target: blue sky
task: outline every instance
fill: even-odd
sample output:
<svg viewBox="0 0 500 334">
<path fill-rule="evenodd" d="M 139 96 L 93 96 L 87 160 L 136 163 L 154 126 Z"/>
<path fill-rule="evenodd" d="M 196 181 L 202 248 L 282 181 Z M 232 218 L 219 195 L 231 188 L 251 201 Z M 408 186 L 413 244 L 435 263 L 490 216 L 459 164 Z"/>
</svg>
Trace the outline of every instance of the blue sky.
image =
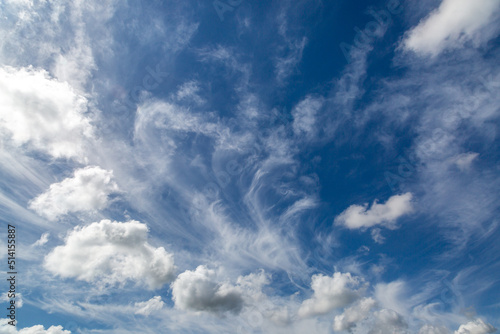
<svg viewBox="0 0 500 334">
<path fill-rule="evenodd" d="M 494 333 L 500 327 L 499 192 L 500 0 L 282 1 L 73 1 L 7 0 L 0 3 L 0 189 L 1 249 L 7 249 L 7 223 L 17 228 L 17 326 L 0 319 L 1 334 L 136 333 L 354 333 L 477 334 Z M 7 252 L 2 253 L 3 271 L 7 276 Z M 3 292 L 0 301 L 5 308 L 10 300 Z M 9 290 L 5 279 L 1 291 Z"/>
</svg>

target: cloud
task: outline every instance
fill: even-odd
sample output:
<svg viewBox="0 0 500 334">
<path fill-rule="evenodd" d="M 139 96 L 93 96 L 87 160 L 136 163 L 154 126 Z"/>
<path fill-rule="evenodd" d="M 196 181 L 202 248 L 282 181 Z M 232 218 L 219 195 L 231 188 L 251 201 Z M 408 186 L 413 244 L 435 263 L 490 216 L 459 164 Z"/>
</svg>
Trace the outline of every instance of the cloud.
<svg viewBox="0 0 500 334">
<path fill-rule="evenodd" d="M 20 293 L 15 293 L 15 305 L 17 308 L 21 308 L 23 305 L 23 301 L 22 294 Z M 5 294 L 0 295 L 0 302 L 3 302 L 10 303 L 11 299 L 8 292 L 3 293 Z"/>
<path fill-rule="evenodd" d="M 483 27 L 487 25 L 493 18 L 500 4 L 497 0 L 479 0 L 475 1 L 463 0 L 443 0 L 440 6 L 408 33 L 404 41 L 404 47 L 408 50 L 412 50 L 421 54 L 426 54 L 435 56 L 447 48 L 456 48 L 461 46 L 467 41 L 478 39 L 481 40 L 485 38 L 479 33 Z"/>
<path fill-rule="evenodd" d="M 364 298 L 355 305 L 349 308 L 344 310 L 342 314 L 335 317 L 333 327 L 334 331 L 350 330 L 353 327 L 360 321 L 366 318 L 369 314 L 371 309 L 376 305 L 376 301 L 371 298 Z"/>
<path fill-rule="evenodd" d="M 344 307 L 358 299 L 360 295 L 360 291 L 354 289 L 360 286 L 361 281 L 358 277 L 354 277 L 349 273 L 335 272 L 332 277 L 322 275 L 322 274 L 312 276 L 312 280 L 311 287 L 314 292 L 312 297 L 303 302 L 298 311 L 298 316 L 303 317 L 315 316 L 328 313 L 334 309 Z"/>
<path fill-rule="evenodd" d="M 378 204 L 376 199 L 370 208 L 368 210 L 368 204 L 361 205 L 352 205 L 335 218 L 335 224 L 341 224 L 350 229 L 368 228 L 377 225 L 382 225 L 386 227 L 392 227 L 397 219 L 407 214 L 411 213 L 413 209 L 411 201 L 413 197 L 411 193 L 406 193 L 402 195 L 395 195 L 389 198 L 385 204 Z"/>
<path fill-rule="evenodd" d="M 449 334 L 450 332 L 450 330 L 443 326 L 437 327 L 430 325 L 425 325 L 419 330 L 418 334 Z"/>
<path fill-rule="evenodd" d="M 60 182 L 51 185 L 48 191 L 40 195 L 31 201 L 29 206 L 40 215 L 45 217 L 50 220 L 55 220 L 60 216 L 68 213 L 75 212 L 101 210 L 107 207 L 109 200 L 109 195 L 119 191 L 118 187 L 113 178 L 113 172 L 104 170 L 97 166 L 93 166 L 75 170 L 73 178 L 67 178 Z"/>
<path fill-rule="evenodd" d="M 487 324 L 481 319 L 476 319 L 476 320 L 468 322 L 468 323 L 460 326 L 459 329 L 454 332 L 454 334 L 485 334 L 492 333 L 496 332 L 496 330 L 492 325 L 488 324 Z"/>
<path fill-rule="evenodd" d="M 407 328 L 408 326 L 402 316 L 393 310 L 383 309 L 374 313 L 375 317 L 375 322 L 372 329 L 370 330 L 369 334 L 385 334 L 390 333 L 399 334 L 403 334 L 407 333 Z"/>
<path fill-rule="evenodd" d="M 323 104 L 323 98 L 315 98 L 311 96 L 307 96 L 307 97 L 296 105 L 293 110 L 292 113 L 294 121 L 293 122 L 293 129 L 295 134 L 298 135 L 304 134 L 309 137 L 314 135 L 316 131 L 315 125 L 316 121 L 316 115 L 319 110 Z"/>
<path fill-rule="evenodd" d="M 235 287 L 227 283 L 218 283 L 216 274 L 214 270 L 209 269 L 205 266 L 198 266 L 195 271 L 188 270 L 180 274 L 177 278 L 171 285 L 173 298 L 176 307 L 182 310 L 201 311 L 205 311 L 215 313 L 231 312 L 236 314 L 240 312 L 244 303 L 243 297 L 241 291 Z"/>
<path fill-rule="evenodd" d="M 37 325 L 30 327 L 21 329 L 18 331 L 16 327 L 8 324 L 8 319 L 0 319 L 0 332 L 6 334 L 71 334 L 71 331 L 67 330 L 64 330 L 62 326 L 51 326 L 46 331 L 43 325 Z"/>
<path fill-rule="evenodd" d="M 41 235 L 40 239 L 39 239 L 31 246 L 37 247 L 45 245 L 48 241 L 49 239 L 50 233 L 46 232 Z"/>
<path fill-rule="evenodd" d="M 51 272 L 64 278 L 72 277 L 99 285 L 108 284 L 124 283 L 128 280 L 144 283 L 150 289 L 156 289 L 171 281 L 174 277 L 175 267 L 172 254 L 167 253 L 163 247 L 156 248 L 147 243 L 147 237 L 148 229 L 146 225 L 136 221 L 130 221 L 125 223 L 107 220 L 103 220 L 86 226 L 78 226 L 66 236 L 65 244 L 57 247 L 45 257 L 44 267 Z"/>
<path fill-rule="evenodd" d="M 50 77 L 46 71 L 30 67 L 18 69 L 6 66 L 0 69 L 0 116 L 0 127 L 4 128 L 15 146 L 20 147 L 25 145 L 48 154 L 55 158 L 74 158 L 80 161 L 85 160 L 85 149 L 86 141 L 93 138 L 93 130 L 89 120 L 86 116 L 87 108 L 87 102 L 86 98 L 78 94 L 69 84 L 58 81 Z"/>
<path fill-rule="evenodd" d="M 469 170 L 473 161 L 477 158 L 479 154 L 474 152 L 467 152 L 469 153 L 464 153 L 457 156 L 453 159 L 458 168 L 463 171 L 465 170 Z"/>
<path fill-rule="evenodd" d="M 164 306 L 165 304 L 160 296 L 155 296 L 149 300 L 144 302 L 135 303 L 135 307 L 138 309 L 135 312 L 135 314 L 139 314 L 141 315 L 148 316 L 152 313 L 161 310 Z"/>
</svg>

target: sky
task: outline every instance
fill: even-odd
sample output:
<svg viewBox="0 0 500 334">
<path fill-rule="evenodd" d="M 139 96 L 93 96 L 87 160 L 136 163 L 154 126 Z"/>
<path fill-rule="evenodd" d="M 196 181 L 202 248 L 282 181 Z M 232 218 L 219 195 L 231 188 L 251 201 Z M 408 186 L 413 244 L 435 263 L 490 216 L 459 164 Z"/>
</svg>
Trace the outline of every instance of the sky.
<svg viewBox="0 0 500 334">
<path fill-rule="evenodd" d="M 301 0 L 261 1 L 235 0 L 73 0 L 1 0 L 0 5 L 0 218 L 1 307 L 0 334 L 248 333 L 494 334 L 500 326 L 500 166 L 500 0 Z M 9 223 L 16 228 L 16 326 L 8 324 L 7 240 Z"/>
</svg>

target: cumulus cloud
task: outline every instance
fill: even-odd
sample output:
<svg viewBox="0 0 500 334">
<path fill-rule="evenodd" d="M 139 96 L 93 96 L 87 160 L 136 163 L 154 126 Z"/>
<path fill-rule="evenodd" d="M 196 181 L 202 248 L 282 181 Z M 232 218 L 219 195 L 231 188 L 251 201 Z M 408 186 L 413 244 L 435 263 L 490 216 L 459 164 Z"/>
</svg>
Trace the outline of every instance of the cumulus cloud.
<svg viewBox="0 0 500 334">
<path fill-rule="evenodd" d="M 468 322 L 468 323 L 460 326 L 459 329 L 454 332 L 454 334 L 485 334 L 492 333 L 496 332 L 496 329 L 491 325 L 486 323 L 481 319 L 476 319 L 476 320 Z"/>
<path fill-rule="evenodd" d="M 344 307 L 350 304 L 360 297 L 360 291 L 355 289 L 360 286 L 361 282 L 360 278 L 354 277 L 349 273 L 335 272 L 332 277 L 322 275 L 322 274 L 312 276 L 312 280 L 311 287 L 314 292 L 312 297 L 304 301 L 300 307 L 298 313 L 299 317 L 307 317 L 325 314 L 336 308 Z"/>
<path fill-rule="evenodd" d="M 71 331 L 67 330 L 64 330 L 62 326 L 52 326 L 45 330 L 44 326 L 40 325 L 36 325 L 31 327 L 21 329 L 18 331 L 16 327 L 8 324 L 8 319 L 0 319 L 0 332 L 6 334 L 71 334 Z"/>
<path fill-rule="evenodd" d="M 298 105 L 293 109 L 292 114 L 294 120 L 293 123 L 293 129 L 295 134 L 298 135 L 305 134 L 306 136 L 310 136 L 314 135 L 315 131 L 316 115 L 318 111 L 323 105 L 323 98 L 315 98 L 311 96 L 307 96 L 305 99 L 298 103 Z"/>
<path fill-rule="evenodd" d="M 84 115 L 87 111 L 87 99 L 80 95 L 67 83 L 60 82 L 50 77 L 46 71 L 32 68 L 15 68 L 6 66 L 0 69 L 0 116 L 0 127 L 5 129 L 14 145 L 20 147 L 25 145 L 48 154 L 55 158 L 74 158 L 80 161 L 85 160 L 85 141 L 93 137 L 92 130 L 89 119 Z"/>
<path fill-rule="evenodd" d="M 241 290 L 234 286 L 227 283 L 221 283 L 217 282 L 217 276 L 215 271 L 207 268 L 206 266 L 198 266 L 195 271 L 188 270 L 180 274 L 177 278 L 171 285 L 173 298 L 176 307 L 183 310 L 202 311 L 217 313 L 231 312 L 236 314 L 240 312 L 244 304 L 244 300 Z"/>
<path fill-rule="evenodd" d="M 129 280 L 143 283 L 151 289 L 159 288 L 173 279 L 175 270 L 173 255 L 166 252 L 163 247 L 155 248 L 147 242 L 148 227 L 137 221 L 130 221 L 125 223 L 107 220 L 103 220 L 86 226 L 78 226 L 70 232 L 65 241 L 64 245 L 57 247 L 45 257 L 44 265 L 47 270 L 64 278 L 74 277 L 76 279 L 98 284 L 110 284 L 123 283 Z"/>
<path fill-rule="evenodd" d="M 342 314 L 335 317 L 333 327 L 335 331 L 349 330 L 353 327 L 360 321 L 366 318 L 369 314 L 372 308 L 376 305 L 376 301 L 371 298 L 364 298 L 355 305 L 345 310 Z"/>
<path fill-rule="evenodd" d="M 389 333 L 400 334 L 406 334 L 408 325 L 402 316 L 393 310 L 387 309 L 383 309 L 374 313 L 375 318 L 375 322 L 372 329 L 370 330 L 369 334 L 385 334 Z"/>
<path fill-rule="evenodd" d="M 389 198 L 385 204 L 378 204 L 376 199 L 369 209 L 367 203 L 362 206 L 358 205 L 352 205 L 335 218 L 335 223 L 343 225 L 350 229 L 368 228 L 377 225 L 382 225 L 386 227 L 392 227 L 396 220 L 402 216 L 411 213 L 413 209 L 411 201 L 412 197 L 412 193 L 406 193 L 402 195 L 395 195 Z"/>
<path fill-rule="evenodd" d="M 139 314 L 141 315 L 148 316 L 152 313 L 161 310 L 165 304 L 160 296 L 156 296 L 145 302 L 134 303 L 136 308 L 135 314 Z"/>
<path fill-rule="evenodd" d="M 445 49 L 459 47 L 467 41 L 477 39 L 481 37 L 478 32 L 491 21 L 500 6 L 500 2 L 496 0 L 478 0 L 474 1 L 466 0 L 443 0 L 440 6 L 408 33 L 404 42 L 404 47 L 408 50 L 412 50 L 419 53 L 435 56 Z"/>
<path fill-rule="evenodd" d="M 113 180 L 113 172 L 104 170 L 97 166 L 93 166 L 75 170 L 72 178 L 67 178 L 58 183 L 52 184 L 48 190 L 34 199 L 30 203 L 30 208 L 34 210 L 40 215 L 45 217 L 50 220 L 54 220 L 60 216 L 71 212 L 75 212 L 95 210 L 101 210 L 105 208 L 109 201 L 109 195 L 119 190 L 117 185 Z"/>
</svg>

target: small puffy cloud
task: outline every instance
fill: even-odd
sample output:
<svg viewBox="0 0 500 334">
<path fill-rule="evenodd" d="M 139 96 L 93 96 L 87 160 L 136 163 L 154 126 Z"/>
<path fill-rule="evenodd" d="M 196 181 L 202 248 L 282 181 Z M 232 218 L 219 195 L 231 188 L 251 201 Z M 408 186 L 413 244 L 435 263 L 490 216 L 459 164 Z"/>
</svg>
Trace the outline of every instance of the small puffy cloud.
<svg viewBox="0 0 500 334">
<path fill-rule="evenodd" d="M 371 309 L 376 305 L 376 301 L 371 298 L 364 298 L 355 305 L 345 310 L 342 314 L 335 317 L 333 327 L 334 331 L 338 331 L 349 330 L 353 327 L 359 322 L 366 318 L 370 313 Z"/>
<path fill-rule="evenodd" d="M 478 32 L 491 21 L 500 6 L 499 0 L 443 0 L 438 8 L 408 33 L 404 41 L 404 45 L 405 49 L 414 51 L 423 54 L 435 56 L 447 48 L 454 48 L 462 46 L 464 42 L 480 38 Z"/>
<path fill-rule="evenodd" d="M 68 83 L 60 82 L 50 77 L 46 71 L 34 69 L 30 67 L 17 69 L 10 67 L 2 67 L 0 73 L 0 128 L 4 128 L 9 135 L 14 145 L 19 147 L 25 145 L 48 154 L 55 158 L 75 158 L 80 161 L 85 161 L 84 149 L 86 140 L 93 137 L 90 121 L 85 115 L 87 111 L 87 102 L 86 98 L 76 93 Z"/>
<path fill-rule="evenodd" d="M 159 288 L 173 279 L 175 270 L 173 255 L 166 252 L 163 247 L 155 248 L 147 242 L 148 227 L 138 221 L 120 222 L 113 222 L 109 220 L 103 220 L 86 226 L 78 226 L 66 236 L 65 244 L 57 247 L 45 257 L 44 265 L 47 270 L 64 278 L 74 278 L 97 284 L 109 284 L 124 283 L 128 280 L 144 283 L 151 289 Z"/>
<path fill-rule="evenodd" d="M 107 206 L 109 199 L 109 195 L 119 191 L 118 186 L 113 180 L 113 172 L 104 170 L 97 166 L 93 166 L 75 170 L 72 178 L 67 178 L 58 183 L 52 184 L 48 190 L 34 199 L 30 203 L 30 208 L 34 210 L 40 215 L 50 220 L 55 220 L 60 216 L 72 212 L 76 212 L 96 210 L 102 210 Z"/>
<path fill-rule="evenodd" d="M 71 331 L 67 330 L 64 330 L 62 326 L 52 326 L 45 330 L 44 326 L 40 325 L 36 325 L 31 327 L 21 329 L 18 331 L 15 326 L 8 324 L 8 319 L 0 319 L 0 333 L 7 334 L 71 334 Z"/>
<path fill-rule="evenodd" d="M 496 332 L 496 328 L 495 328 L 491 325 L 486 323 L 481 319 L 477 319 L 473 321 L 471 321 L 466 324 L 461 325 L 458 330 L 455 331 L 454 334 L 485 334 L 492 333 Z"/>
<path fill-rule="evenodd" d="M 218 283 L 217 276 L 215 271 L 207 268 L 206 266 L 198 266 L 195 271 L 188 270 L 180 274 L 175 281 L 171 284 L 173 299 L 176 307 L 183 310 L 202 311 L 217 313 L 231 312 L 236 314 L 240 312 L 244 304 L 244 299 L 240 289 L 227 283 Z"/>
<path fill-rule="evenodd" d="M 135 314 L 139 314 L 141 315 L 148 316 L 153 312 L 161 310 L 165 304 L 160 296 L 156 296 L 145 302 L 134 303 L 136 308 Z"/>
<path fill-rule="evenodd" d="M 352 205 L 335 218 L 335 223 L 343 225 L 350 229 L 368 228 L 377 225 L 382 225 L 388 227 L 392 227 L 396 220 L 402 216 L 411 213 L 413 209 L 411 201 L 412 197 L 412 193 L 406 193 L 402 195 L 395 195 L 389 198 L 385 204 L 378 204 L 376 199 L 369 209 L 367 203 L 362 206 L 358 205 Z"/>
<path fill-rule="evenodd" d="M 312 297 L 304 301 L 300 307 L 298 313 L 299 317 L 307 317 L 325 314 L 336 308 L 344 307 L 350 304 L 360 297 L 360 291 L 355 289 L 360 286 L 361 282 L 359 278 L 353 276 L 349 273 L 345 273 L 335 272 L 332 277 L 322 275 L 322 274 L 312 276 L 312 280 L 311 287 L 314 292 Z"/>
<path fill-rule="evenodd" d="M 298 135 L 305 134 L 306 136 L 310 136 L 314 135 L 315 131 L 316 115 L 318 111 L 323 105 L 323 98 L 315 98 L 311 96 L 307 96 L 305 99 L 298 103 L 298 105 L 293 109 L 292 113 L 294 121 L 293 122 L 293 129 L 295 134 Z"/>
</svg>

